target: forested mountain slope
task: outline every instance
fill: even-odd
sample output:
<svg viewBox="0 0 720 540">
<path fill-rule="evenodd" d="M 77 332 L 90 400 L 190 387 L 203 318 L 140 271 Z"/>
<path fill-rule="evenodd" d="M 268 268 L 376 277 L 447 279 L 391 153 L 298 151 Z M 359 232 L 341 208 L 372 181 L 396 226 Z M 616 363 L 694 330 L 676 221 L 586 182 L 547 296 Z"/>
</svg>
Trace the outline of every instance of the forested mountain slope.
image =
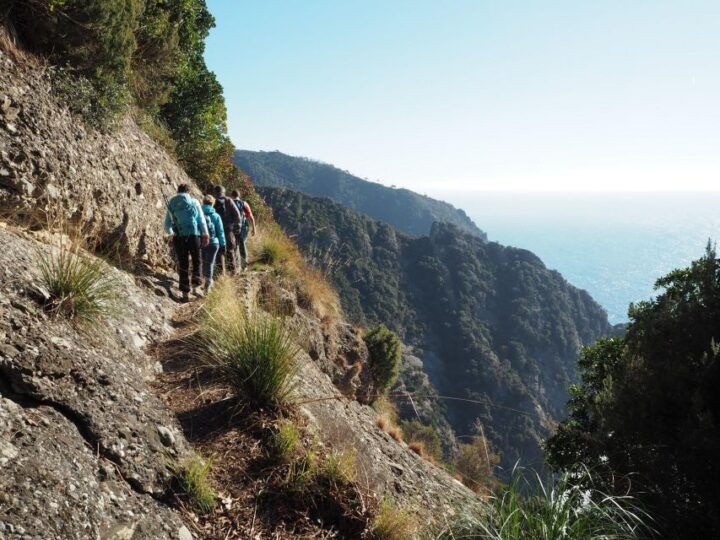
<svg viewBox="0 0 720 540">
<path fill-rule="evenodd" d="M 305 158 L 289 156 L 280 152 L 256 152 L 236 149 L 233 157 L 237 166 L 251 177 L 258 186 L 283 187 L 300 191 L 309 195 L 327 197 L 375 219 L 389 223 L 399 230 L 412 235 L 428 234 L 433 222 L 445 222 L 453 224 L 465 231 L 485 239 L 485 235 L 464 212 L 447 203 L 404 189 L 395 189 L 359 178 L 333 166 Z"/>
<path fill-rule="evenodd" d="M 476 402 L 446 401 L 449 419 L 459 435 L 471 434 L 476 418 L 481 420 L 487 436 L 503 454 L 503 464 L 510 465 L 520 456 L 525 464 L 543 461 L 539 443 L 548 433 L 550 424 L 563 415 L 569 384 L 576 379 L 576 360 L 579 347 L 611 332 L 605 312 L 586 292 L 569 285 L 557 271 L 548 270 L 532 252 L 486 242 L 449 224 L 435 224 L 428 236 L 415 238 L 398 232 L 391 226 L 371 219 L 324 198 L 313 198 L 295 191 L 261 187 L 261 193 L 272 208 L 278 222 L 293 236 L 309 258 L 326 270 L 339 289 L 345 310 L 358 322 L 368 324 L 383 322 L 416 347 L 425 369 L 441 394 Z"/>
</svg>

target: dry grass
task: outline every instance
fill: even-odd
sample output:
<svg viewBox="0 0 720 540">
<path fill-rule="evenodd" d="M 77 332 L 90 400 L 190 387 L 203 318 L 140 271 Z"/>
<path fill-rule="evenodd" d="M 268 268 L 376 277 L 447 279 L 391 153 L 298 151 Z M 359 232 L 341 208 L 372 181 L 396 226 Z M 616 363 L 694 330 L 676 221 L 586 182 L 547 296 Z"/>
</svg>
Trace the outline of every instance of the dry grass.
<svg viewBox="0 0 720 540">
<path fill-rule="evenodd" d="M 286 320 L 255 309 L 249 312 L 241 302 L 236 283 L 229 277 L 218 281 L 204 306 L 193 342 L 200 359 L 213 369 L 222 381 L 226 383 L 241 400 L 251 402 L 258 406 L 278 410 L 287 407 L 292 401 L 297 382 L 298 364 L 296 360 L 299 350 L 296 337 L 287 325 Z"/>
<path fill-rule="evenodd" d="M 402 432 L 400 428 L 394 425 L 388 427 L 387 432 L 394 440 L 398 442 L 402 442 Z"/>
<path fill-rule="evenodd" d="M 416 537 L 418 532 L 415 522 L 409 513 L 396 507 L 390 500 L 386 498 L 381 503 L 379 512 L 375 520 L 372 531 L 372 538 L 379 540 L 410 540 Z"/>
<path fill-rule="evenodd" d="M 16 62 L 37 67 L 42 65 L 41 60 L 34 55 L 24 50 L 21 46 L 14 28 L 13 28 L 8 20 L 0 22 L 0 49 L 7 54 Z"/>
<path fill-rule="evenodd" d="M 341 309 L 339 297 L 322 272 L 308 264 L 293 241 L 282 230 L 279 226 L 273 223 L 262 228 L 250 244 L 250 257 L 256 269 L 265 268 L 272 269 L 273 276 L 282 282 L 287 289 L 295 292 L 298 304 L 302 309 L 313 311 L 321 320 L 328 321 L 334 320 L 339 316 Z"/>
<path fill-rule="evenodd" d="M 423 458 L 427 458 L 427 454 L 424 443 L 420 441 L 411 441 L 408 445 L 410 449 L 414 452 L 419 456 Z"/>
</svg>

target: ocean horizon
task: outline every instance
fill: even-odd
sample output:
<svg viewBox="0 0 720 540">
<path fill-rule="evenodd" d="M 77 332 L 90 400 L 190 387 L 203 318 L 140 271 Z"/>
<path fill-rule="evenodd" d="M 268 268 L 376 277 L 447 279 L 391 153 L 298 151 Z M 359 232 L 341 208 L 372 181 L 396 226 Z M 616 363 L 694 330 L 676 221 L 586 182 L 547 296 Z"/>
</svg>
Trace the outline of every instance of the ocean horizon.
<svg viewBox="0 0 720 540">
<path fill-rule="evenodd" d="M 541 258 L 547 267 L 558 271 L 574 286 L 587 290 L 597 302 L 607 310 L 610 323 L 628 322 L 627 311 L 630 303 L 651 299 L 656 293 L 654 286 L 656 280 L 674 269 L 684 267 L 703 255 L 708 239 L 716 240 L 720 234 L 720 192 L 526 192 L 436 191 L 429 194 L 463 209 L 476 224 L 487 233 L 489 240 L 532 251 Z"/>
</svg>

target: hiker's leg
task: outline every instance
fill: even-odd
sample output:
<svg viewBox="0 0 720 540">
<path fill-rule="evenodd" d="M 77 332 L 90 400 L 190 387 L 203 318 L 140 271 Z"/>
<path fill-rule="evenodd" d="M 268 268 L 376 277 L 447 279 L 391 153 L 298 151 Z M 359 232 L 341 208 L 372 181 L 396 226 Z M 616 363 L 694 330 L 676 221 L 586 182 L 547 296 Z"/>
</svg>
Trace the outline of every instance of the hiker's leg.
<svg viewBox="0 0 720 540">
<path fill-rule="evenodd" d="M 242 271 L 247 265 L 247 258 L 248 260 L 247 249 L 245 239 L 245 235 L 241 233 L 236 234 L 236 243 L 237 241 L 239 255 L 238 266 Z"/>
<path fill-rule="evenodd" d="M 187 247 L 187 237 L 175 236 L 173 239 L 177 261 L 179 280 L 179 287 L 182 292 L 190 292 L 189 279 L 189 253 Z"/>
<path fill-rule="evenodd" d="M 190 236 L 188 239 L 188 246 L 189 254 L 192 260 L 192 283 L 193 287 L 201 285 L 201 251 L 200 236 Z"/>
<path fill-rule="evenodd" d="M 232 232 L 226 235 L 225 257 L 226 265 L 226 272 L 230 274 L 234 274 L 236 269 L 236 251 L 235 238 Z"/>
<path fill-rule="evenodd" d="M 216 257 L 220 247 L 216 244 L 209 244 L 203 248 L 203 274 L 206 281 L 205 284 L 207 286 L 213 281 L 214 269 Z"/>
</svg>

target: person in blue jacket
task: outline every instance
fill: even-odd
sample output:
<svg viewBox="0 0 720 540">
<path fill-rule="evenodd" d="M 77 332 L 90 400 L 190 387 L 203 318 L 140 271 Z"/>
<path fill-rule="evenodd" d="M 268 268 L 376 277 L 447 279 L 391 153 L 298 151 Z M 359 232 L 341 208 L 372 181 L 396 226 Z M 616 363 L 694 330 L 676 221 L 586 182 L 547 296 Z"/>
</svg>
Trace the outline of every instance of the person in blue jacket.
<svg viewBox="0 0 720 540">
<path fill-rule="evenodd" d="M 165 220 L 165 229 L 174 248 L 177 257 L 179 280 L 179 287 L 183 295 L 183 301 L 189 301 L 190 284 L 189 267 L 192 260 L 192 287 L 199 287 L 201 283 L 200 251 L 202 246 L 206 246 L 209 240 L 207 227 L 204 216 L 199 204 L 189 193 L 189 184 L 182 184 L 178 186 L 178 193 L 167 202 L 167 208 Z"/>
<path fill-rule="evenodd" d="M 215 263 L 218 252 L 226 246 L 226 240 L 222 218 L 219 215 L 214 208 L 215 198 L 211 195 L 204 195 L 202 210 L 206 220 L 209 233 L 209 243 L 202 248 L 203 268 L 203 273 L 205 280 L 204 288 L 206 293 L 212 288 Z"/>
</svg>

